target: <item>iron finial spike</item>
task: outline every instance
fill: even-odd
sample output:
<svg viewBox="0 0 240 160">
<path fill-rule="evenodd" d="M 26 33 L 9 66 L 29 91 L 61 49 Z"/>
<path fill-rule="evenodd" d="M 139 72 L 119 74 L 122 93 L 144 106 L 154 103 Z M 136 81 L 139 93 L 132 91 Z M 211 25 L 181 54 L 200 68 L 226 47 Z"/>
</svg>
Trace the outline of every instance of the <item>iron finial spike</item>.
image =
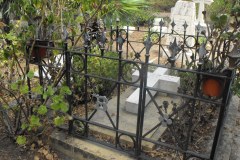
<svg viewBox="0 0 240 160">
<path fill-rule="evenodd" d="M 159 24 L 161 28 L 164 24 L 164 22 L 161 18 L 161 22 L 160 20 Z"/>
<path fill-rule="evenodd" d="M 176 24 L 175 23 L 174 18 L 171 24 L 173 30 L 173 28 L 174 28 Z"/>
<path fill-rule="evenodd" d="M 201 27 L 200 23 L 200 21 L 196 27 L 197 31 L 199 32 Z"/>
<path fill-rule="evenodd" d="M 152 46 L 152 43 L 149 33 L 148 36 L 146 40 L 143 42 L 145 43 L 143 43 L 146 49 L 146 54 L 149 54 L 149 52 Z"/>
<path fill-rule="evenodd" d="M 183 24 L 184 29 L 185 31 L 188 26 L 187 22 L 185 20 L 184 26 Z"/>
</svg>

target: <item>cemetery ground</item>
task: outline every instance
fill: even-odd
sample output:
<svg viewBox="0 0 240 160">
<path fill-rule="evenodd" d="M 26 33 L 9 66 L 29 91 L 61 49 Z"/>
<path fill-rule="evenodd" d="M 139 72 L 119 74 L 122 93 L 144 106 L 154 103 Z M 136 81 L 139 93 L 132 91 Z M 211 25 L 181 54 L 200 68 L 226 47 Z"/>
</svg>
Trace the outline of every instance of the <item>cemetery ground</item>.
<svg viewBox="0 0 240 160">
<path fill-rule="evenodd" d="M 66 156 L 62 153 L 55 150 L 50 147 L 47 141 L 45 142 L 44 143 L 41 139 L 35 143 L 34 143 L 30 146 L 22 147 L 16 144 L 11 138 L 7 137 L 7 136 L 4 130 L 5 130 L 2 124 L 0 122 L 0 138 L 1 136 L 0 143 L 0 159 L 3 160 L 70 160 L 70 158 Z"/>
</svg>

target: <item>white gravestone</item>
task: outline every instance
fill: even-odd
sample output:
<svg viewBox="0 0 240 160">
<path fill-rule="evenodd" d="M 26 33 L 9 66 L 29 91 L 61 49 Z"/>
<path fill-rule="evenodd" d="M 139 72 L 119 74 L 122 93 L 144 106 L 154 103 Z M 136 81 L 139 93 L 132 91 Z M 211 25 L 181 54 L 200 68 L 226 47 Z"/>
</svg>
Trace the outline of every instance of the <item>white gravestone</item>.
<svg viewBox="0 0 240 160">
<path fill-rule="evenodd" d="M 160 22 L 163 21 L 163 18 L 154 18 L 153 27 L 151 29 L 152 32 L 160 32 Z M 162 31 L 163 34 L 161 35 L 164 35 L 164 33 L 167 33 L 167 27 L 164 27 L 163 25 L 161 33 Z"/>
<path fill-rule="evenodd" d="M 186 22 L 188 26 L 186 30 L 186 34 L 189 35 L 195 35 L 195 29 L 196 11 L 196 7 L 194 2 L 184 1 L 177 1 L 174 8 L 171 9 L 171 22 L 169 28 L 171 33 L 172 28 L 171 24 L 174 20 L 175 25 L 176 24 L 173 29 L 179 34 L 183 34 L 184 32 L 184 28 L 183 26 L 185 22 Z"/>
<path fill-rule="evenodd" d="M 172 35 L 168 37 L 168 42 L 166 43 L 170 44 L 170 42 L 173 42 L 176 37 L 176 39 L 178 44 L 183 43 L 184 39 L 183 40 L 184 29 L 183 25 L 184 25 L 186 21 L 186 25 L 187 23 L 186 34 L 188 36 L 195 36 L 195 32 L 196 10 L 195 2 L 183 1 L 180 0 L 176 2 L 175 7 L 174 6 L 171 10 L 171 21 L 169 25 L 168 32 L 171 33 L 172 29 L 175 31 L 172 33 L 181 35 L 183 36 L 176 35 Z M 184 60 L 183 64 L 186 60 L 186 57 L 189 61 L 192 54 L 192 52 L 191 51 L 185 50 L 185 54 L 187 55 L 182 54 Z M 192 38 L 188 38 L 187 37 L 186 42 L 189 47 L 193 47 L 195 43 L 195 40 Z M 177 59 L 177 63 L 181 63 L 182 58 L 181 56 Z M 171 25 L 173 21 L 175 24 L 174 29 Z M 168 49 L 165 50 L 168 51 Z"/>
<path fill-rule="evenodd" d="M 169 70 L 165 68 L 161 68 L 159 67 L 152 73 L 150 72 L 148 73 L 147 86 L 150 87 L 166 91 L 173 92 L 177 92 L 178 88 L 180 85 L 180 77 L 166 75 L 169 74 Z M 128 112 L 136 114 L 138 113 L 139 96 L 140 90 L 138 87 L 126 100 L 125 103 L 125 110 Z M 135 71 L 132 76 L 132 81 L 134 82 L 138 79 L 139 75 L 139 71 Z M 146 96 L 145 103 L 145 107 L 151 100 L 151 98 L 147 91 Z M 153 95 L 151 96 L 155 96 L 156 92 L 157 91 L 150 90 L 150 93 Z"/>
<path fill-rule="evenodd" d="M 209 4 L 213 3 L 213 0 L 193 0 L 193 2 L 198 3 L 199 3 L 198 15 L 197 22 L 197 23 L 201 23 L 199 24 L 201 25 L 205 24 L 204 19 L 204 17 L 202 13 L 205 9 L 205 4 L 211 5 Z"/>
</svg>

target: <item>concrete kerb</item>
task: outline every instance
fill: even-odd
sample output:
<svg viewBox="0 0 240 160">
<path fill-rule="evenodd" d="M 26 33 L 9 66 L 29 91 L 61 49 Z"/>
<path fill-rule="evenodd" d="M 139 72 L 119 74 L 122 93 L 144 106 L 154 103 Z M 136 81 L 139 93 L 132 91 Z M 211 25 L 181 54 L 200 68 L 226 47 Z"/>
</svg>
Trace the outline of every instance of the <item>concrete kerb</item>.
<svg viewBox="0 0 240 160">
<path fill-rule="evenodd" d="M 133 160 L 136 158 L 131 157 L 127 154 L 106 146 L 86 140 L 77 138 L 74 137 L 66 134 L 65 132 L 56 130 L 51 134 L 50 139 L 51 146 L 55 149 L 59 151 L 64 154 L 70 158 L 69 160 Z"/>
<path fill-rule="evenodd" d="M 224 120 L 222 129 L 221 130 L 219 139 L 214 158 L 214 160 L 229 160 L 230 158 L 232 147 L 234 131 L 234 127 L 236 126 L 236 118 L 237 116 L 240 99 L 236 96 L 232 96 L 229 105 L 227 108 L 225 120 Z"/>
</svg>

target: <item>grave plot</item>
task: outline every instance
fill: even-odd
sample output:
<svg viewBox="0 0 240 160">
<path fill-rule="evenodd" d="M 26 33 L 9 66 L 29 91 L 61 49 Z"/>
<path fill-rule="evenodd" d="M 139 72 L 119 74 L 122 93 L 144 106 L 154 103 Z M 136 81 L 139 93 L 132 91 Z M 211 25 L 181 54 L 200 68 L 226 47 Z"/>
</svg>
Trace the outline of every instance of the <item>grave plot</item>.
<svg viewBox="0 0 240 160">
<path fill-rule="evenodd" d="M 168 114 L 172 114 L 173 105 L 170 104 L 168 108 L 163 108 L 165 115 L 159 114 L 159 108 L 156 107 L 154 103 L 162 105 L 168 102 L 171 102 L 177 104 L 181 104 L 181 98 L 167 94 L 161 94 L 151 90 L 151 96 L 148 92 L 146 95 L 145 110 L 144 115 L 145 115 L 143 127 L 143 132 L 144 134 L 148 132 L 162 121 L 166 119 Z M 129 87 L 120 95 L 120 99 L 119 122 L 119 129 L 134 134 L 136 133 L 137 125 L 137 118 L 139 103 L 139 88 Z M 171 92 L 176 92 L 180 84 L 180 78 L 178 77 L 168 75 L 169 71 L 168 69 L 159 67 L 152 72 L 148 73 L 148 86 L 153 88 Z M 114 97 L 108 101 L 106 101 L 106 97 L 98 97 L 103 99 L 101 101 L 105 105 L 100 105 L 101 107 L 95 114 L 92 118 L 91 121 L 112 127 L 116 125 L 115 121 L 117 114 L 117 96 Z M 145 137 L 158 140 L 165 131 L 166 129 L 166 125 L 160 125 Z M 114 138 L 116 133 L 109 130 L 106 130 L 99 127 L 94 126 L 90 126 L 90 130 L 94 133 Z M 154 144 L 146 142 L 143 142 L 143 147 L 148 150 L 152 150 L 154 148 Z M 133 145 L 132 141 L 129 137 L 123 136 L 121 140 L 131 145 Z M 139 72 L 135 71 L 132 75 L 132 82 L 136 81 L 139 77 Z M 95 107 L 98 108 L 99 106 L 99 102 Z"/>
</svg>

